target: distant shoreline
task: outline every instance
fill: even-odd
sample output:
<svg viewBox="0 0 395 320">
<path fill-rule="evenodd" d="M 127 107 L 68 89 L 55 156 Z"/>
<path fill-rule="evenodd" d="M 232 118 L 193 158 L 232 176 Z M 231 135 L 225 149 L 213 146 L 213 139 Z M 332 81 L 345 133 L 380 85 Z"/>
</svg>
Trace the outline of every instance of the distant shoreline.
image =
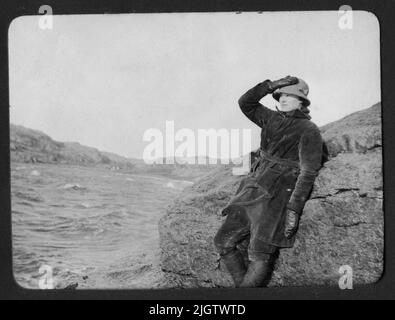
<svg viewBox="0 0 395 320">
<path fill-rule="evenodd" d="M 17 167 L 30 166 L 63 166 L 71 168 L 90 169 L 88 168 L 101 169 L 104 171 L 118 172 L 124 174 L 133 176 L 134 175 L 142 177 L 146 176 L 161 179 L 168 179 L 182 181 L 187 181 L 192 183 L 207 173 L 214 168 L 209 168 L 202 171 L 200 175 L 195 175 L 191 177 L 180 175 L 175 174 L 170 172 L 151 172 L 147 170 L 142 171 L 126 169 L 112 170 L 104 165 L 86 165 L 63 163 L 48 163 L 38 162 L 34 163 L 30 162 L 22 162 L 10 161 L 10 168 L 15 170 Z"/>
</svg>

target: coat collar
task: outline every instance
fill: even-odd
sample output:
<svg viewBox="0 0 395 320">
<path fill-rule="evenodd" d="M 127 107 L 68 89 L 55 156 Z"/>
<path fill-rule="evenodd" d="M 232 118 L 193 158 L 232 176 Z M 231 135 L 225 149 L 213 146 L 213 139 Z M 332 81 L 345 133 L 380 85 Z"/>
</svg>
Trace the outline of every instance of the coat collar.
<svg viewBox="0 0 395 320">
<path fill-rule="evenodd" d="M 297 109 L 287 112 L 280 111 L 276 105 L 276 109 L 279 114 L 283 117 L 303 118 L 311 119 L 311 117 L 309 114 L 310 110 L 307 108 L 302 108 L 301 110 Z"/>
</svg>

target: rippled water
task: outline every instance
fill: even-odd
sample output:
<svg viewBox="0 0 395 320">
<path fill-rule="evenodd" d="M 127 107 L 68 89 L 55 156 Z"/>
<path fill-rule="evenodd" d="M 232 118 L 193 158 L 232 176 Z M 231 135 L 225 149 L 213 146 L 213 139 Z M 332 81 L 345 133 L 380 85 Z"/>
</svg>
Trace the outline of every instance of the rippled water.
<svg viewBox="0 0 395 320">
<path fill-rule="evenodd" d="M 14 277 L 22 287 L 37 288 L 39 279 L 43 276 L 38 272 L 41 265 L 49 265 L 53 270 L 54 281 L 58 288 L 77 281 L 79 288 L 133 287 L 146 288 L 156 286 L 160 276 L 158 269 L 159 245 L 158 220 L 165 212 L 166 207 L 183 188 L 191 182 L 155 176 L 122 173 L 101 168 L 89 168 L 65 165 L 29 164 L 13 164 L 11 168 L 11 189 Z"/>
</svg>

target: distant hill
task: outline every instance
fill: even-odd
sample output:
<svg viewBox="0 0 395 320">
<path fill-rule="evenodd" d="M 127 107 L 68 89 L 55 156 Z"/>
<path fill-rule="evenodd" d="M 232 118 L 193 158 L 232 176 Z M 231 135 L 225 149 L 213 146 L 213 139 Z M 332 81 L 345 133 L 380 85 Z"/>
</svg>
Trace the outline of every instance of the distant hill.
<svg viewBox="0 0 395 320">
<path fill-rule="evenodd" d="M 43 132 L 23 127 L 23 126 L 10 124 L 10 140 L 11 162 L 18 162 L 43 163 L 55 163 L 81 165 L 87 166 L 96 165 L 103 165 L 116 168 L 125 168 L 132 169 L 136 164 L 143 163 L 142 160 L 126 158 L 112 153 L 101 151 L 95 148 L 84 146 L 77 142 L 59 142 L 54 140 Z"/>
<path fill-rule="evenodd" d="M 141 173 L 163 175 L 185 179 L 195 179 L 206 173 L 218 165 L 178 164 L 166 164 L 166 159 L 164 159 L 163 164 L 146 164 L 142 159 L 128 158 L 112 153 L 101 151 L 92 147 L 82 145 L 77 142 L 59 142 L 54 140 L 49 136 L 43 132 L 18 125 L 10 124 L 10 140 L 11 162 L 38 163 L 65 164 L 88 166 L 102 166 L 117 170 L 123 170 L 132 173 Z"/>
</svg>

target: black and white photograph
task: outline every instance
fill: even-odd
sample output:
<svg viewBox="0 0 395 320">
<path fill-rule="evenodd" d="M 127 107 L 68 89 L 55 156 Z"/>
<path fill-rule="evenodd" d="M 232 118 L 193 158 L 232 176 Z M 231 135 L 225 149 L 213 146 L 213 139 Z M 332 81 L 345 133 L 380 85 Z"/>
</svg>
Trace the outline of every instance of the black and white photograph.
<svg viewBox="0 0 395 320">
<path fill-rule="evenodd" d="M 330 11 L 186 12 L 58 15 L 49 4 L 39 8 L 40 14 L 14 18 L 8 31 L 11 213 L 12 225 L 12 264 L 14 280 L 21 288 L 46 290 L 57 289 L 81 290 L 92 289 L 168 289 L 225 288 L 308 287 L 325 287 L 343 290 L 379 282 L 384 270 L 384 239 L 382 122 L 380 58 L 380 23 L 373 13 L 346 6 Z"/>
</svg>

